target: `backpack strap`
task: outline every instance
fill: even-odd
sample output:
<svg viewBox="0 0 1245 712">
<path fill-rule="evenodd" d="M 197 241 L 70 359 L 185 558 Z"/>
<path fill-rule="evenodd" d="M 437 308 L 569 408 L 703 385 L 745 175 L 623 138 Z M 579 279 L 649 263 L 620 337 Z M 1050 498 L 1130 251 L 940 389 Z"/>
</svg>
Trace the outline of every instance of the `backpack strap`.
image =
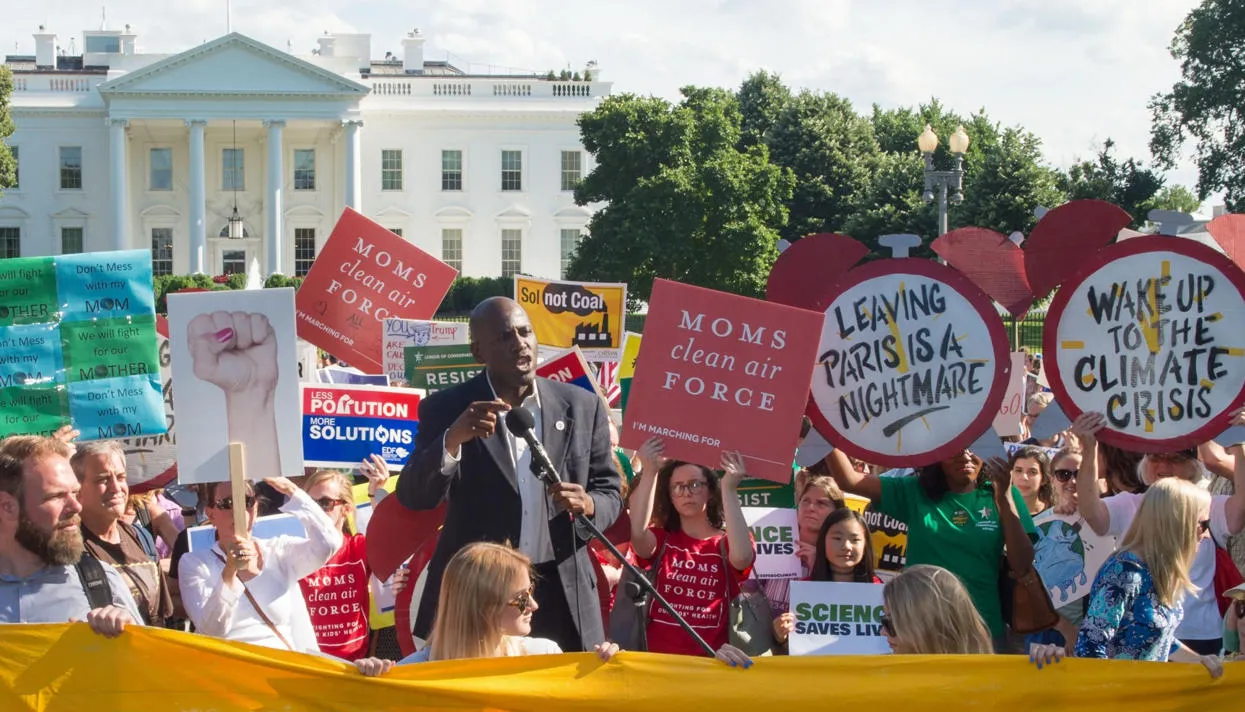
<svg viewBox="0 0 1245 712">
<path fill-rule="evenodd" d="M 146 554 L 154 561 L 158 562 L 160 558 L 153 535 L 147 529 L 132 524 L 127 525 L 130 533 Z"/>
<path fill-rule="evenodd" d="M 107 607 L 113 605 L 113 600 L 111 587 L 105 573 L 102 562 L 89 553 L 83 553 L 75 567 L 91 610 Z"/>
</svg>

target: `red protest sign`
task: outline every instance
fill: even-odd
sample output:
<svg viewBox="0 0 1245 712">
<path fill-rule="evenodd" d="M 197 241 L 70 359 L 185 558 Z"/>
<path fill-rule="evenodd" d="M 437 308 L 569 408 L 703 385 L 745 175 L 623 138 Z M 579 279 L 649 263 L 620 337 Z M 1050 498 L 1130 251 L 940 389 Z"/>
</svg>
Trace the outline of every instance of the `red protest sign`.
<svg viewBox="0 0 1245 712">
<path fill-rule="evenodd" d="M 659 279 L 654 285 L 620 445 L 635 449 L 654 434 L 665 440 L 665 456 L 717 468 L 723 450 L 738 450 L 744 456 L 748 474 L 785 483 L 790 481 L 792 461 L 809 392 L 824 314 Z"/>
<path fill-rule="evenodd" d="M 576 346 L 550 359 L 539 366 L 536 372 L 538 376 L 578 386 L 595 394 L 603 400 L 608 411 L 609 405 L 579 347 Z"/>
<path fill-rule="evenodd" d="M 428 319 L 433 316 L 457 274 L 456 270 L 352 209 L 346 208 L 299 289 L 296 298 L 298 336 L 366 373 L 382 373 L 382 344 L 383 322 L 388 318 Z"/>
</svg>

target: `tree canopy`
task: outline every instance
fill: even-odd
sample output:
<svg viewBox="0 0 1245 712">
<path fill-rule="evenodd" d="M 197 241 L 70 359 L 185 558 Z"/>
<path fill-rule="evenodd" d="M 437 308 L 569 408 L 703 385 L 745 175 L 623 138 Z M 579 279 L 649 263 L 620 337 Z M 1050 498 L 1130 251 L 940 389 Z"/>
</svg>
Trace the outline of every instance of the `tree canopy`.
<svg viewBox="0 0 1245 712">
<path fill-rule="evenodd" d="M 13 186 L 17 178 L 17 164 L 6 141 L 15 129 L 10 113 L 10 102 L 14 85 L 12 72 L 6 67 L 0 66 L 0 191 Z"/>
<path fill-rule="evenodd" d="M 1186 143 L 1193 142 L 1198 171 L 1197 196 L 1203 200 L 1216 191 L 1224 190 L 1226 206 L 1235 211 L 1245 205 L 1245 116 L 1241 112 L 1241 91 L 1245 84 L 1245 54 L 1240 50 L 1245 44 L 1245 4 L 1237 0 L 1204 0 L 1186 18 L 1176 31 L 1170 50 L 1172 57 L 1181 63 L 1181 78 L 1168 92 L 1155 95 L 1150 102 L 1152 117 L 1151 150 L 1161 168 L 1169 169 L 1177 166 Z"/>
</svg>

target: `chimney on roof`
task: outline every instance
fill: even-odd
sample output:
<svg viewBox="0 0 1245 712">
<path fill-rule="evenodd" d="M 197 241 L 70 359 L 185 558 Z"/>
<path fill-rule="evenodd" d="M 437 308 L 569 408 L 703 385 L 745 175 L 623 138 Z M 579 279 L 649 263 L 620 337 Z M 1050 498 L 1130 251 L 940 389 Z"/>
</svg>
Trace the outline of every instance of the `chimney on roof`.
<svg viewBox="0 0 1245 712">
<path fill-rule="evenodd" d="M 324 35 L 318 38 L 319 51 L 319 55 L 323 57 L 330 57 L 334 56 L 334 52 L 336 41 L 336 37 L 330 34 L 326 31 Z"/>
<path fill-rule="evenodd" d="M 404 52 L 403 65 L 406 74 L 423 74 L 424 44 L 425 40 L 419 28 L 415 28 L 412 32 L 408 33 L 402 42 Z"/>
<path fill-rule="evenodd" d="M 46 32 L 44 25 L 39 25 L 39 31 L 33 35 L 35 40 L 36 48 L 36 66 L 40 68 L 55 68 L 56 62 L 56 41 L 57 37 L 55 33 Z"/>
</svg>

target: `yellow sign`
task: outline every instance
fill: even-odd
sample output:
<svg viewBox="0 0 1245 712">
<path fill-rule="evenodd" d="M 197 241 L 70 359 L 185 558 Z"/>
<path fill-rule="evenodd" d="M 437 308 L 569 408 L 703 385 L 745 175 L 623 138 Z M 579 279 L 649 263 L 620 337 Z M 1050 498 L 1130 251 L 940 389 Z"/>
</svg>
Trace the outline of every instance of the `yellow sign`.
<svg viewBox="0 0 1245 712">
<path fill-rule="evenodd" d="M 618 374 L 619 379 L 628 379 L 633 378 L 635 372 L 636 362 L 639 352 L 642 338 L 641 334 L 630 332 L 626 332 L 624 342 L 622 356 L 620 363 Z"/>
<path fill-rule="evenodd" d="M 621 355 L 626 312 L 626 284 L 553 281 L 520 276 L 515 277 L 515 299 L 524 308 L 532 323 L 540 345 L 564 349 L 579 346 L 586 360 L 617 362 Z"/>
<path fill-rule="evenodd" d="M 845 494 L 847 506 L 863 516 L 870 529 L 872 546 L 875 558 L 875 568 L 880 572 L 899 573 L 904 567 L 906 558 L 907 532 L 907 525 L 871 507 L 871 500 L 853 494 Z"/>
<path fill-rule="evenodd" d="M 590 654 L 537 656 L 399 666 L 382 678 L 363 678 L 350 663 L 163 629 L 134 628 L 111 640 L 92 633 L 86 625 L 0 625 L 0 709 L 40 712 L 130 712 L 151 707 L 164 712 L 282 710 L 289 712 L 352 712 L 502 710 L 542 712 L 621 712 L 655 704 L 682 712 L 717 712 L 757 708 L 809 711 L 878 707 L 881 689 L 887 709 L 973 712 L 1018 709 L 1100 712 L 1105 709 L 1126 709 L 1130 712 L 1166 712 L 1173 709 L 1237 710 L 1245 696 L 1245 663 L 1226 663 L 1223 678 L 1212 682 L 1204 666 L 1193 664 L 1066 660 L 1039 670 L 1024 656 L 908 656 L 762 657 L 745 671 L 708 658 L 623 652 L 607 663 Z"/>
</svg>

